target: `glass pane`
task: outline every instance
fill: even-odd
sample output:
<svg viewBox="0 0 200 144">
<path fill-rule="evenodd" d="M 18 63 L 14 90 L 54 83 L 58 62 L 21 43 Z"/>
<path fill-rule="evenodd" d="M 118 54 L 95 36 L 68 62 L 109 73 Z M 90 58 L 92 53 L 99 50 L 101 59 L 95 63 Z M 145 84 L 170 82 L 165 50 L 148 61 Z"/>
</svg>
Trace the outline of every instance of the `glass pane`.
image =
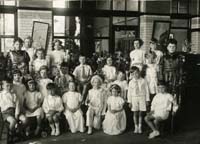
<svg viewBox="0 0 200 144">
<path fill-rule="evenodd" d="M 188 27 L 188 20 L 174 19 L 172 21 L 172 25 L 170 26 L 175 27 Z"/>
<path fill-rule="evenodd" d="M 138 18 L 136 17 L 127 17 L 126 20 L 126 24 L 129 25 L 134 26 L 138 26 Z"/>
<path fill-rule="evenodd" d="M 53 0 L 53 7 L 56 8 L 69 8 L 67 7 L 69 3 L 67 0 Z"/>
<path fill-rule="evenodd" d="M 125 17 L 113 17 L 113 25 L 125 25 Z"/>
<path fill-rule="evenodd" d="M 64 36 L 65 34 L 65 16 L 54 16 L 54 36 Z"/>
<path fill-rule="evenodd" d="M 110 0 L 96 0 L 96 9 L 110 10 Z"/>
<path fill-rule="evenodd" d="M 15 6 L 15 0 L 1 0 L 0 3 L 0 5 L 6 5 L 11 6 Z"/>
<path fill-rule="evenodd" d="M 109 52 L 109 40 L 107 39 L 96 39 L 95 42 L 95 52 Z"/>
<path fill-rule="evenodd" d="M 124 11 L 125 9 L 125 0 L 113 0 L 113 10 L 120 10 Z"/>
<path fill-rule="evenodd" d="M 182 51 L 182 44 L 183 44 L 185 39 L 187 39 L 187 30 L 181 29 L 171 29 L 171 33 L 175 36 L 174 37 L 177 41 L 178 42 L 177 47 L 177 51 Z"/>
<path fill-rule="evenodd" d="M 127 0 L 127 11 L 138 11 L 138 0 Z"/>
<path fill-rule="evenodd" d="M 0 34 L 3 35 L 14 35 L 14 14 L 0 14 Z"/>
<path fill-rule="evenodd" d="M 82 7 L 80 1 L 81 0 L 69 0 L 69 8 L 81 8 Z"/>
<path fill-rule="evenodd" d="M 1 38 L 1 52 L 7 52 L 12 49 L 13 45 L 13 38 Z"/>
<path fill-rule="evenodd" d="M 109 36 L 109 18 L 94 18 L 94 36 L 98 37 L 102 37 Z"/>
<path fill-rule="evenodd" d="M 179 2 L 179 13 L 184 13 L 184 14 L 188 12 L 188 2 L 183 0 Z"/>
</svg>

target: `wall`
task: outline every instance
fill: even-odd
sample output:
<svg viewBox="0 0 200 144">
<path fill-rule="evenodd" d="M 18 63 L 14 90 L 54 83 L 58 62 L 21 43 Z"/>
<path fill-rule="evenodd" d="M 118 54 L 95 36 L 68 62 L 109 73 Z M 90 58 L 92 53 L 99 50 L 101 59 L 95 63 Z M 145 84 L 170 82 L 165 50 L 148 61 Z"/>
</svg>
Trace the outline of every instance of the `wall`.
<svg viewBox="0 0 200 144">
<path fill-rule="evenodd" d="M 144 15 L 140 17 L 140 37 L 144 42 L 143 49 L 148 49 L 149 47 L 149 43 L 152 37 L 153 30 L 153 26 L 154 20 L 165 21 L 171 20 L 170 19 L 170 17 L 168 16 L 162 16 L 148 15 Z"/>
<path fill-rule="evenodd" d="M 18 36 L 24 39 L 27 35 L 32 35 L 33 21 L 37 21 L 44 22 L 49 24 L 49 29 L 48 36 L 47 40 L 48 40 L 47 46 L 48 50 L 51 50 L 52 40 L 52 12 L 50 11 L 27 10 L 18 10 Z"/>
<path fill-rule="evenodd" d="M 192 47 L 192 51 L 197 52 L 195 53 L 200 53 L 200 30 L 199 32 L 200 26 L 200 17 L 194 17 L 193 19 L 192 17 L 191 24 L 191 29 L 199 29 L 195 31 L 195 30 L 191 33 L 191 37 Z"/>
</svg>

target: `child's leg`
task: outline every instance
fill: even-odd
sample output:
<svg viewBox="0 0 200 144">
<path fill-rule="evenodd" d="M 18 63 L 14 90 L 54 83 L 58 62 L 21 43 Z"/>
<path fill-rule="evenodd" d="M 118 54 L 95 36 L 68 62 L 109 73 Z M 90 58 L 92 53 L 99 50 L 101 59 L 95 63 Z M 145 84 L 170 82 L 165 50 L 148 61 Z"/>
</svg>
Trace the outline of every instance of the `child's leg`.
<svg viewBox="0 0 200 144">
<path fill-rule="evenodd" d="M 55 128 L 53 118 L 52 116 L 48 116 L 47 119 L 48 119 L 51 130 L 51 135 L 55 135 Z"/>
<path fill-rule="evenodd" d="M 36 129 L 34 133 L 36 135 L 38 135 L 41 127 L 42 118 L 39 114 L 39 116 L 36 116 L 37 121 L 37 125 Z"/>
<path fill-rule="evenodd" d="M 138 111 L 134 111 L 133 114 L 133 119 L 135 127 L 134 133 L 137 133 L 138 131 L 138 116 L 139 112 Z"/>
<path fill-rule="evenodd" d="M 53 115 L 53 120 L 55 124 L 55 129 L 56 127 L 55 132 L 55 136 L 61 135 L 60 134 L 60 130 L 59 119 L 60 115 L 57 113 Z"/>
<path fill-rule="evenodd" d="M 138 133 L 142 133 L 142 126 L 143 112 L 141 111 L 139 111 L 139 118 L 138 129 Z"/>
<path fill-rule="evenodd" d="M 147 114 L 145 118 L 144 117 L 146 124 L 147 122 L 147 124 L 151 129 L 152 131 L 156 131 L 156 127 L 155 127 L 153 122 L 155 119 L 151 114 Z"/>
<path fill-rule="evenodd" d="M 95 112 L 94 111 L 92 108 L 88 108 L 88 110 L 86 114 L 87 118 L 86 119 L 86 124 L 88 127 L 88 134 L 92 134 L 92 129 L 94 117 Z"/>
<path fill-rule="evenodd" d="M 6 120 L 9 124 L 9 129 L 11 133 L 14 132 L 15 128 L 15 126 L 17 123 L 16 119 L 12 116 L 8 116 Z"/>
</svg>

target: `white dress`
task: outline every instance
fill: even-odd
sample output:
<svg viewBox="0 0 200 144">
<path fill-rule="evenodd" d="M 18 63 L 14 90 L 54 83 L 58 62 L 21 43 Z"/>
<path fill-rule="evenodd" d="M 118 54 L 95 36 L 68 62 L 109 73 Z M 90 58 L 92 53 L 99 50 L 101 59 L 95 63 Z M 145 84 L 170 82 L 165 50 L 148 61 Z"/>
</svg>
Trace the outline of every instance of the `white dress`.
<svg viewBox="0 0 200 144">
<path fill-rule="evenodd" d="M 38 82 L 38 84 L 39 90 L 42 95 L 43 99 L 48 95 L 48 92 L 46 87 L 47 85 L 48 84 L 53 82 L 51 79 L 47 78 L 43 79 L 40 79 Z"/>
<path fill-rule="evenodd" d="M 69 127 L 72 133 L 74 133 L 78 131 L 83 132 L 84 132 L 85 129 L 84 124 L 84 120 L 82 110 L 80 108 L 74 113 L 73 113 L 67 109 L 64 110 L 64 115 L 65 115 L 69 125 Z M 69 91 L 70 92 L 65 93 L 62 98 L 63 99 L 63 103 L 69 107 L 70 109 L 74 109 L 78 107 L 82 100 L 82 98 L 81 94 L 77 92 L 73 92 Z"/>
<path fill-rule="evenodd" d="M 38 104 L 42 104 L 43 99 L 41 93 L 36 91 L 32 92 L 28 91 L 25 93 L 25 103 L 26 107 L 27 107 L 31 109 L 35 108 L 36 107 L 40 105 Z M 43 113 L 42 107 L 39 108 L 32 113 L 30 111 L 26 110 L 25 113 L 27 117 L 41 116 Z"/>
<path fill-rule="evenodd" d="M 105 65 L 102 69 L 103 73 L 105 77 L 105 81 L 109 81 L 112 80 L 112 81 L 116 79 L 116 68 L 113 66 Z"/>
<path fill-rule="evenodd" d="M 48 60 L 44 59 L 38 59 L 38 58 L 34 60 L 33 63 L 33 70 L 34 72 L 38 72 L 39 71 L 41 66 L 48 66 Z"/>
<path fill-rule="evenodd" d="M 122 133 L 126 128 L 126 115 L 124 110 L 121 111 L 114 114 L 109 111 L 108 110 L 105 116 L 105 120 L 103 122 L 103 129 L 104 133 L 111 135 L 117 135 Z M 108 99 L 107 103 L 111 108 L 111 110 L 118 110 L 123 109 L 124 101 L 121 97 L 110 96 Z"/>
<path fill-rule="evenodd" d="M 146 72 L 146 79 L 149 89 L 149 93 L 152 94 L 156 94 L 157 92 L 157 80 L 158 82 L 157 77 L 157 65 L 155 64 L 148 64 L 147 67 L 148 65 Z"/>
<path fill-rule="evenodd" d="M 145 62 L 145 51 L 141 49 L 136 49 L 130 52 L 131 66 L 137 66 L 141 71 L 142 66 Z"/>
<path fill-rule="evenodd" d="M 50 52 L 49 57 L 50 55 L 51 65 L 54 66 L 59 66 L 62 62 L 66 61 L 66 56 L 64 51 L 60 50 L 52 50 L 54 51 Z"/>
</svg>

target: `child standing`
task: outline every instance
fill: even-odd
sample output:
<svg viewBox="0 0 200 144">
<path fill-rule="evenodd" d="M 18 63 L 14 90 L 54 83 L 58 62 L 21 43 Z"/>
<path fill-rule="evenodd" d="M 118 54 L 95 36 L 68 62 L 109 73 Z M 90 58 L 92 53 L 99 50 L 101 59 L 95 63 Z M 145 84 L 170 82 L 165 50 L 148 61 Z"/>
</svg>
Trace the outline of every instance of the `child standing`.
<svg viewBox="0 0 200 144">
<path fill-rule="evenodd" d="M 107 101 L 108 109 L 108 110 L 105 116 L 105 120 L 103 122 L 103 127 L 104 133 L 111 135 L 117 135 L 122 133 L 126 128 L 126 116 L 125 112 L 123 108 L 125 102 L 123 98 L 120 97 L 121 90 L 119 86 L 115 84 L 113 86 L 112 84 L 110 88 L 111 94 Z"/>
<path fill-rule="evenodd" d="M 16 95 L 12 91 L 12 81 L 8 80 L 4 80 L 3 79 L 2 84 L 3 91 L 0 92 L 0 110 L 3 116 L 3 120 L 9 123 L 9 135 L 11 136 L 13 135 L 15 131 L 15 127 L 17 123 L 17 119 L 16 119 L 17 117 L 16 112 L 17 104 L 18 104 Z M 8 141 L 12 143 L 12 141 L 10 140 Z"/>
<path fill-rule="evenodd" d="M 38 79 L 38 84 L 39 90 L 42 95 L 43 99 L 48 95 L 47 86 L 48 84 L 54 82 L 52 80 L 47 77 L 47 70 L 48 70 L 46 66 L 42 66 L 39 71 L 40 77 L 39 81 Z"/>
<path fill-rule="evenodd" d="M 83 132 L 85 131 L 84 122 L 83 114 L 80 108 L 82 102 L 82 98 L 81 94 L 75 91 L 76 87 L 74 82 L 70 81 L 72 82 L 69 82 L 69 91 L 64 94 L 63 97 L 62 97 L 65 109 L 64 113 L 68 122 L 69 126 L 70 129 L 72 133 L 76 133 L 78 131 Z"/>
<path fill-rule="evenodd" d="M 37 49 L 35 53 L 36 57 L 37 58 L 33 61 L 32 68 L 32 72 L 37 73 L 38 73 L 41 67 L 43 66 L 47 66 L 49 69 L 50 65 L 49 60 L 46 58 L 45 57 L 44 49 L 40 48 L 42 49 Z"/>
<path fill-rule="evenodd" d="M 81 93 L 83 97 L 83 102 L 85 99 L 86 95 L 86 91 L 88 87 L 89 81 L 91 78 L 92 74 L 92 70 L 90 66 L 86 64 L 86 60 L 85 56 L 79 56 L 79 59 L 80 65 L 77 66 L 74 70 L 73 74 L 78 81 L 79 85 L 79 88 L 78 88 Z"/>
<path fill-rule="evenodd" d="M 27 82 L 27 87 L 28 89 L 25 94 L 25 98 L 24 103 L 25 113 L 27 118 L 36 117 L 37 121 L 37 125 L 36 129 L 34 133 L 36 135 L 38 135 L 41 127 L 41 123 L 43 116 L 43 111 L 42 107 L 43 99 L 41 93 L 36 90 L 36 83 L 33 79 L 29 79 Z M 28 136 L 30 131 L 30 126 L 28 126 L 26 132 Z M 29 118 L 28 121 L 29 123 Z"/>
<path fill-rule="evenodd" d="M 59 118 L 61 114 L 61 113 L 64 109 L 62 99 L 60 96 L 56 95 L 56 85 L 53 83 L 49 83 L 47 86 L 47 88 L 49 95 L 45 97 L 43 104 L 43 106 L 42 106 L 45 113 L 47 119 L 48 119 L 51 130 L 51 135 L 57 136 L 60 135 L 60 131 Z"/>
<path fill-rule="evenodd" d="M 103 75 L 104 73 L 104 79 L 106 80 L 104 80 L 108 85 L 109 88 L 110 83 L 114 81 L 115 79 L 116 81 L 116 67 L 115 67 L 111 64 L 113 64 L 112 58 L 110 57 L 108 57 L 106 61 L 106 65 L 104 65 L 104 67 L 102 69 Z"/>
<path fill-rule="evenodd" d="M 134 66 L 132 67 L 131 68 L 131 72 L 133 73 L 133 77 L 129 83 L 128 90 L 128 96 L 127 94 L 128 102 L 130 107 L 133 112 L 133 119 L 135 126 L 134 134 L 135 133 L 142 133 L 142 116 L 144 111 L 145 113 L 149 100 L 149 94 L 147 82 L 142 78 L 141 79 L 139 68 Z"/>
<path fill-rule="evenodd" d="M 62 95 L 66 92 L 68 91 L 68 85 L 70 81 L 73 81 L 73 79 L 72 75 L 69 74 L 69 64 L 65 62 L 63 62 L 62 64 L 61 62 L 60 72 L 61 73 L 54 78 L 54 82 L 56 83 L 59 88 Z"/>
<path fill-rule="evenodd" d="M 93 127 L 97 129 L 99 129 L 101 125 L 101 115 L 103 115 L 105 114 L 106 102 L 106 93 L 104 89 L 102 88 L 101 87 L 102 83 L 102 79 L 97 75 L 96 75 L 91 78 L 92 89 L 89 90 L 88 95 L 86 102 L 89 107 L 88 106 L 88 110 L 86 114 L 86 124 L 88 127 L 88 134 L 92 134 L 92 129 Z"/>
<path fill-rule="evenodd" d="M 173 110 L 171 114 L 173 114 L 177 111 L 178 107 L 177 103 L 176 102 L 174 97 L 170 94 L 166 92 L 166 87 L 164 85 L 160 85 L 158 88 L 158 92 L 154 98 L 151 104 L 151 112 L 146 115 L 145 120 L 147 124 L 152 130 L 153 132 L 149 134 L 149 139 L 151 139 L 155 137 L 160 135 L 159 128 L 159 123 L 167 119 L 169 115 L 171 110 Z M 172 103 L 173 105 L 173 109 L 172 108 Z"/>
<path fill-rule="evenodd" d="M 121 94 L 120 92 L 122 99 L 123 97 L 124 101 L 127 101 L 127 94 L 128 84 L 126 80 L 125 79 L 125 75 L 122 71 L 118 71 L 117 80 L 116 80 L 111 84 L 118 84 L 116 85 L 120 86 L 121 90 Z"/>
</svg>

